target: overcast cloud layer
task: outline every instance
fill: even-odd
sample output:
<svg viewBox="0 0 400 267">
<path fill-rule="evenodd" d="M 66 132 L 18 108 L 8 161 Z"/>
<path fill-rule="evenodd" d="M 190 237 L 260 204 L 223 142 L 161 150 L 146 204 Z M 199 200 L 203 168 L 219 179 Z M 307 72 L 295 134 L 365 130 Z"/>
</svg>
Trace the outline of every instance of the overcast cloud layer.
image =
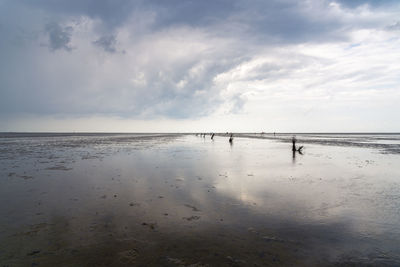
<svg viewBox="0 0 400 267">
<path fill-rule="evenodd" d="M 400 1 L 322 0 L 271 0 L 267 1 L 223 0 L 204 1 L 176 0 L 129 1 L 125 0 L 0 0 L 0 131 L 300 131 L 304 132 L 377 131 L 400 131 Z"/>
</svg>

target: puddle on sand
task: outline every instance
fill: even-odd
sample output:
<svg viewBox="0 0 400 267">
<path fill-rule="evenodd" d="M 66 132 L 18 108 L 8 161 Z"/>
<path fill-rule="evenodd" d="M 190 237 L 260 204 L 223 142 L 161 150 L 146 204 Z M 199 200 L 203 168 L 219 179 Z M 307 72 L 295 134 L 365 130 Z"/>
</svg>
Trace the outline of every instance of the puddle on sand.
<svg viewBox="0 0 400 267">
<path fill-rule="evenodd" d="M 293 155 L 287 143 L 267 140 L 235 138 L 233 147 L 229 145 L 227 137 L 215 136 L 214 141 L 194 136 L 168 136 L 137 138 L 116 136 L 101 137 L 43 137 L 39 140 L 14 140 L 9 151 L 11 160 L 1 160 L 0 165 L 0 239 L 0 264 L 8 266 L 114 266 L 151 265 L 184 266 L 193 264 L 199 266 L 215 266 L 349 264 L 396 265 L 400 264 L 398 244 L 400 240 L 400 180 L 400 156 L 379 154 L 368 148 L 307 144 L 303 155 Z M 21 176 L 32 177 L 25 180 Z"/>
</svg>

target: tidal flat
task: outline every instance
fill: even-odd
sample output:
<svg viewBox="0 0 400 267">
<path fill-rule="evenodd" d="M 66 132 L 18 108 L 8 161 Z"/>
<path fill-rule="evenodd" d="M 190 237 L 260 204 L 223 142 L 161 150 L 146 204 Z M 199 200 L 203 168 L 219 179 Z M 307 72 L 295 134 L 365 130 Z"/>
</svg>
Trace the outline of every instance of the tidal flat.
<svg viewBox="0 0 400 267">
<path fill-rule="evenodd" d="M 203 137 L 192 134 L 0 134 L 0 266 L 297 266 L 400 266 L 400 135 L 348 135 L 297 134 L 298 145 L 304 145 L 303 154 L 291 152 L 290 134 L 236 134 L 232 145 L 225 134 L 217 134 L 212 141 L 209 135 Z"/>
</svg>

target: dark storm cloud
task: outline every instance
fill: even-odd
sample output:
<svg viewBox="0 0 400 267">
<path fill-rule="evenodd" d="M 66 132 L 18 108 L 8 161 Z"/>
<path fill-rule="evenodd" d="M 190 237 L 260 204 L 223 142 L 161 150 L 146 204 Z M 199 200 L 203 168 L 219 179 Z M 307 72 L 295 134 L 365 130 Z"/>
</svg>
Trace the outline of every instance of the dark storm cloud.
<svg viewBox="0 0 400 267">
<path fill-rule="evenodd" d="M 173 0 L 168 1 L 160 0 L 72 0 L 68 1 L 62 0 L 39 0 L 35 1 L 19 0 L 28 6 L 64 16 L 86 16 L 101 20 L 105 28 L 112 32 L 114 28 L 123 25 L 126 21 L 140 13 L 149 12 L 154 15 L 154 20 L 150 26 L 151 30 L 156 31 L 161 29 L 179 25 L 184 25 L 194 27 L 210 27 L 209 30 L 224 35 L 229 33 L 236 36 L 241 35 L 245 38 L 257 38 L 263 41 L 278 42 L 300 42 L 318 40 L 323 41 L 343 37 L 342 27 L 346 24 L 341 18 L 324 16 L 328 11 L 330 3 L 336 1 L 315 1 L 273 0 L 266 1 L 258 0 L 249 1 L 243 0 L 215 0 L 211 1 Z M 364 3 L 376 7 L 392 5 L 399 1 L 391 0 L 382 1 L 376 0 L 338 0 L 337 2 L 349 8 L 356 8 Z"/>
<path fill-rule="evenodd" d="M 161 0 L 116 0 L 112 1 L 108 0 L 36 0 L 38 1 L 20 0 L 24 3 L 36 8 L 41 8 L 51 12 L 55 12 L 59 14 L 78 15 L 85 15 L 94 18 L 98 18 L 102 20 L 111 27 L 120 25 L 131 16 L 133 11 L 137 10 L 142 11 L 151 10 L 158 13 L 159 26 L 163 25 L 167 26 L 173 24 L 188 24 L 193 25 L 225 19 L 235 8 L 236 1 L 224 0 L 203 1 L 185 0 L 171 0 L 167 1 Z"/>
<path fill-rule="evenodd" d="M 338 3 L 342 4 L 347 7 L 354 8 L 359 7 L 357 6 L 365 5 L 367 4 L 375 7 L 393 5 L 393 4 L 397 4 L 400 2 L 397 0 L 337 0 Z"/>
<path fill-rule="evenodd" d="M 128 0 L 73 0 L 39 0 L 35 1 L 27 0 L 19 0 L 23 3 L 33 8 L 42 9 L 52 14 L 78 16 L 86 16 L 104 21 L 106 25 L 113 27 L 117 26 L 124 22 L 128 16 L 130 16 L 132 11 L 140 1 Z"/>
<path fill-rule="evenodd" d="M 324 3 L 313 6 L 312 4 L 307 5 L 300 1 L 255 1 L 251 6 L 247 6 L 245 2 L 242 3 L 242 11 L 238 15 L 238 20 L 241 24 L 246 26 L 246 30 L 250 36 L 255 36 L 263 42 L 272 43 L 297 43 L 302 42 L 324 40 L 328 41 L 338 37 L 337 32 L 342 26 L 342 21 L 338 18 L 333 18 L 315 17 L 315 12 L 327 12 L 328 7 Z"/>
<path fill-rule="evenodd" d="M 93 42 L 93 44 L 102 48 L 107 52 L 111 53 L 115 53 L 117 51 L 115 45 L 116 47 L 116 37 L 113 35 L 109 35 L 107 36 L 103 36 Z"/>
<path fill-rule="evenodd" d="M 54 22 L 52 23 L 48 23 L 45 28 L 46 32 L 48 33 L 49 41 L 49 48 L 54 51 L 54 50 L 63 49 L 70 51 L 72 50 L 72 47 L 70 46 L 71 36 L 73 29 L 73 28 L 69 26 L 67 27 L 63 27 L 58 24 Z"/>
<path fill-rule="evenodd" d="M 156 31 L 170 27 L 182 25 L 193 27 L 209 27 L 210 30 L 223 35 L 229 34 L 237 36 L 241 35 L 245 38 L 256 36 L 264 41 L 268 39 L 283 42 L 299 42 L 316 38 L 322 39 L 330 35 L 341 25 L 341 21 L 324 19 L 315 20 L 311 14 L 303 10 L 304 2 L 300 1 L 284 1 L 272 0 L 268 1 L 220 0 L 209 1 L 175 0 L 167 1 L 159 0 L 137 1 L 121 0 L 114 1 L 104 0 L 45 0 L 31 1 L 23 0 L 23 2 L 30 6 L 63 15 L 87 16 L 93 18 L 99 19 L 103 22 L 103 26 L 110 31 L 117 27 L 122 25 L 136 13 L 150 11 L 156 16 L 149 30 Z M 322 1 L 321 5 L 326 7 L 328 3 Z M 322 8 L 317 11 L 324 11 Z"/>
<path fill-rule="evenodd" d="M 219 23 L 225 20 L 234 13 L 239 11 L 238 0 L 225 0 L 203 1 L 196 1 L 190 0 L 186 1 L 176 0 L 167 1 L 159 0 L 152 0 L 145 3 L 149 6 L 147 7 L 154 8 L 158 13 L 158 21 L 157 27 L 162 27 L 181 24 L 186 25 L 194 26 L 196 27 Z"/>
<path fill-rule="evenodd" d="M 241 0 L 215 0 L 211 1 L 175 0 L 166 1 L 160 0 L 118 0 L 114 1 L 106 0 L 40 0 L 36 1 L 20 0 L 25 4 L 33 8 L 41 9 L 62 16 L 87 16 L 101 21 L 106 35 L 113 35 L 116 27 L 120 27 L 130 19 L 147 12 L 151 13 L 154 17 L 147 31 L 159 31 L 166 28 L 181 26 L 186 26 L 198 28 L 205 28 L 216 35 L 225 36 L 229 35 L 238 38 L 256 39 L 261 43 L 266 42 L 271 44 L 282 43 L 295 43 L 313 41 L 330 41 L 346 38 L 346 32 L 344 28 L 348 22 L 339 17 L 325 16 L 324 13 L 328 14 L 330 1 L 315 1 L 275 0 L 264 1 L 260 0 L 249 1 Z M 384 4 L 394 3 L 394 1 L 361 1 L 356 0 L 352 1 L 341 0 L 338 2 L 350 8 L 356 8 L 365 2 L 375 6 L 380 6 Z M 99 40 L 104 44 L 108 40 Z"/>
</svg>

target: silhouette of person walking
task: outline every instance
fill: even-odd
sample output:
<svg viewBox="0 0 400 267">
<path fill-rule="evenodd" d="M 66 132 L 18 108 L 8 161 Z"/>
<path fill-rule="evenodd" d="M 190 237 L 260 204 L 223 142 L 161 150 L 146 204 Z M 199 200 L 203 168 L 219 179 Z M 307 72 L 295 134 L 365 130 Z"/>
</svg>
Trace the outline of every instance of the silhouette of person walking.
<svg viewBox="0 0 400 267">
<path fill-rule="evenodd" d="M 292 151 L 295 152 L 296 150 L 296 141 L 297 141 L 295 136 L 293 136 L 292 139 Z"/>
<path fill-rule="evenodd" d="M 297 140 L 295 136 L 293 136 L 292 139 L 292 151 L 294 152 L 298 151 L 296 152 L 299 152 L 301 155 L 302 153 L 303 146 L 301 146 L 298 148 L 296 148 L 296 142 Z"/>
</svg>

